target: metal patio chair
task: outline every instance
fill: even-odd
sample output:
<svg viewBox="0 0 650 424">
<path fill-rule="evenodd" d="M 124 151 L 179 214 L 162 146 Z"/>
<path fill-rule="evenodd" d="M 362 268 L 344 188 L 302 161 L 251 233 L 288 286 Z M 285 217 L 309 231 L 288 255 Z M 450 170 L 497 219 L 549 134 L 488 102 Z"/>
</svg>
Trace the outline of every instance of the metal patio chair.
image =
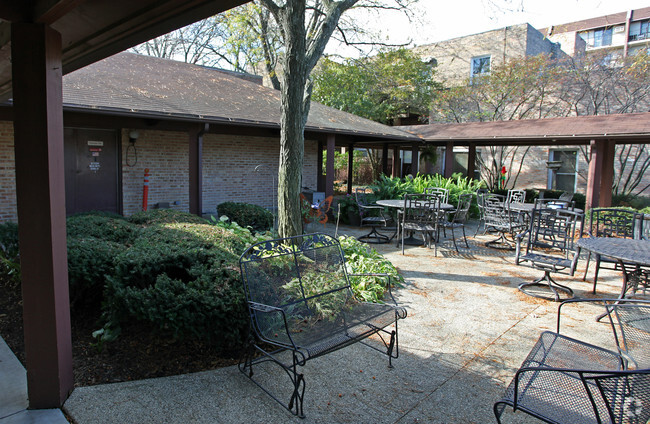
<svg viewBox="0 0 650 424">
<path fill-rule="evenodd" d="M 525 202 L 526 194 L 525 190 L 520 190 L 510 189 L 511 190 L 508 190 L 507 200 L 506 198 L 507 203 L 523 203 Z"/>
<path fill-rule="evenodd" d="M 425 189 L 425 194 L 431 194 L 436 195 L 440 198 L 440 202 L 443 203 L 450 203 L 448 202 L 449 196 L 449 190 L 444 188 L 438 187 L 429 187 Z"/>
<path fill-rule="evenodd" d="M 474 235 L 475 237 L 478 233 L 482 223 L 483 224 L 484 232 L 485 234 L 485 222 L 484 209 L 485 197 L 488 193 L 488 190 L 484 188 L 479 188 L 476 192 L 477 203 L 479 211 L 479 218 L 476 230 Z"/>
<path fill-rule="evenodd" d="M 558 283 L 551 277 L 551 273 L 561 273 L 573 275 L 577 265 L 579 253 L 575 245 L 576 236 L 581 232 L 576 230 L 581 215 L 571 210 L 545 208 L 543 209 L 533 209 L 529 228 L 524 232 L 516 236 L 516 251 L 515 264 L 524 265 L 544 271 L 544 275 L 535 281 L 519 284 L 519 290 L 531 296 L 557 301 L 561 300 L 560 291 L 571 297 L 573 293 L 572 289 Z M 521 243 L 526 243 L 524 248 Z"/>
<path fill-rule="evenodd" d="M 370 201 L 369 196 L 365 188 L 355 188 L 355 197 L 361 216 L 361 226 L 367 226 L 371 227 L 371 231 L 367 234 L 356 238 L 360 241 L 373 244 L 388 243 L 392 237 L 382 234 L 377 231 L 377 227 L 387 227 L 392 220 L 390 216 L 384 212 L 384 207 L 377 205 Z"/>
<path fill-rule="evenodd" d="M 650 304 L 642 301 L 603 300 L 606 312 L 618 351 L 610 350 L 560 334 L 560 318 L 562 306 L 575 302 L 595 302 L 587 299 L 572 299 L 561 304 L 558 310 L 557 327 L 556 332 L 547 331 L 543 332 L 515 375 L 507 389 L 504 398 L 494 404 L 494 411 L 497 423 L 501 423 L 501 418 L 507 406 L 512 407 L 513 411 L 521 411 L 548 423 L 580 424 L 585 423 L 647 423 L 650 418 L 650 373 L 648 358 L 650 342 Z"/>
<path fill-rule="evenodd" d="M 590 237 L 640 238 L 643 231 L 643 215 L 634 211 L 611 208 L 592 208 L 589 213 L 589 218 L 586 224 L 586 233 Z M 592 293 L 596 294 L 596 288 L 599 271 L 602 268 L 623 271 L 620 266 L 619 262 L 613 259 L 594 254 L 595 268 Z M 586 279 L 592 254 L 591 251 L 587 257 L 587 261 L 583 278 L 584 282 Z"/>
<path fill-rule="evenodd" d="M 505 200 L 504 196 L 490 193 L 485 196 L 484 201 L 484 212 L 485 222 L 484 226 L 486 231 L 494 231 L 499 233 L 499 238 L 486 242 L 484 246 L 512 250 L 515 243 L 514 241 L 515 235 L 525 230 L 525 224 L 518 219 L 517 214 L 512 213 L 509 208 L 509 204 Z"/>
<path fill-rule="evenodd" d="M 401 221 L 398 228 L 398 240 L 401 236 L 402 254 L 404 254 L 405 236 L 405 232 L 421 232 L 424 244 L 430 248 L 433 239 L 435 246 L 434 254 L 437 256 L 437 244 L 439 233 L 440 216 L 441 212 L 440 205 L 441 201 L 437 195 L 427 194 L 407 194 L 404 198 L 404 207 L 401 213 Z"/>
<path fill-rule="evenodd" d="M 462 228 L 463 239 L 467 248 L 469 248 L 465 232 L 465 225 L 467 221 L 473 195 L 470 193 L 466 193 L 459 196 L 458 203 L 456 210 L 453 214 L 451 221 L 443 221 L 443 228 L 447 228 L 451 230 L 452 240 L 456 251 L 459 252 L 456 241 L 455 234 L 455 228 Z"/>
</svg>

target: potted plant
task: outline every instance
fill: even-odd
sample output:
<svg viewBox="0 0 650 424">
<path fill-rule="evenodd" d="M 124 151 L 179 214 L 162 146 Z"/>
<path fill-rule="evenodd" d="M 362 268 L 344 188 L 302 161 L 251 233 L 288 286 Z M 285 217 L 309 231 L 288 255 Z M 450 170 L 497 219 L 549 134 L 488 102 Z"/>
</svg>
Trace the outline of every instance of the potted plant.
<svg viewBox="0 0 650 424">
<path fill-rule="evenodd" d="M 338 199 L 338 205 L 340 205 L 340 212 L 344 222 L 347 220 L 347 224 L 348 223 L 353 226 L 360 226 L 361 221 L 358 206 L 355 198 L 349 194 L 346 194 L 345 196 Z"/>
</svg>

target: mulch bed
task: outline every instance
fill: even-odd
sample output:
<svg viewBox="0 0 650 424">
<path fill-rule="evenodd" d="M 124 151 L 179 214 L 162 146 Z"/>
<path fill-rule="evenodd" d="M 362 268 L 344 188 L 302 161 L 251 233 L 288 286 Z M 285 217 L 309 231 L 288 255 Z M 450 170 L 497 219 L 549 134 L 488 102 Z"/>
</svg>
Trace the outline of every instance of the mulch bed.
<svg viewBox="0 0 650 424">
<path fill-rule="evenodd" d="M 238 360 L 238 354 L 224 355 L 211 346 L 197 341 L 187 341 L 181 342 L 157 336 L 146 327 L 133 325 L 124 327 L 117 341 L 105 344 L 101 351 L 96 347 L 92 332 L 100 327 L 100 311 L 96 310 L 73 316 L 71 320 L 74 376 L 75 386 L 84 386 L 182 374 L 219 368 L 236 364 Z M 0 334 L 21 362 L 25 365 L 22 313 L 22 298 L 19 286 L 0 280 Z"/>
</svg>

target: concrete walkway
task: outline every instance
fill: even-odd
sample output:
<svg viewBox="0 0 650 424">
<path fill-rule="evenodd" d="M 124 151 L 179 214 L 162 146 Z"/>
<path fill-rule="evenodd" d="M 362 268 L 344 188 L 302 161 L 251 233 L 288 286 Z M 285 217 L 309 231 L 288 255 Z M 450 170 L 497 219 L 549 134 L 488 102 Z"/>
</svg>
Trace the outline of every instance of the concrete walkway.
<svg viewBox="0 0 650 424">
<path fill-rule="evenodd" d="M 305 406 L 306 420 L 299 420 L 281 407 L 233 367 L 163 378 L 76 388 L 64 406 L 65 411 L 75 423 L 348 423 L 493 423 L 492 404 L 500 398 L 519 365 L 542 330 L 554 329 L 557 304 L 529 297 L 517 290 L 519 282 L 533 280 L 541 272 L 514 265 L 513 253 L 482 247 L 492 236 L 480 236 L 470 240 L 470 248 L 456 253 L 450 241 L 443 241 L 436 258 L 428 248 L 408 246 L 405 256 L 394 244 L 374 246 L 397 266 L 406 280 L 405 286 L 395 291 L 398 302 L 407 307 L 409 316 L 399 323 L 400 357 L 393 361 L 394 367 L 389 370 L 385 356 L 358 344 L 310 362 L 303 368 L 306 383 Z M 563 333 L 608 347 L 612 346 L 607 327 L 593 321 L 599 311 L 594 305 L 572 306 L 563 317 Z M 599 296 L 615 297 L 620 289 L 621 276 L 617 273 L 600 271 Z M 590 297 L 591 283 L 581 281 L 585 261 L 581 260 L 581 267 L 574 277 L 558 277 L 559 281 L 569 284 L 579 297 Z M 272 387 L 285 388 L 288 383 L 287 375 L 271 367 L 258 375 Z M 507 422 L 537 422 L 520 413 L 507 413 Z M 357 229 L 342 227 L 338 233 L 363 234 Z M 19 400 L 23 410 L 26 400 L 23 394 Z M 327 225 L 326 232 L 334 232 L 334 225 Z M 0 419 L 0 424 L 32 421 L 4 421 Z"/>
</svg>

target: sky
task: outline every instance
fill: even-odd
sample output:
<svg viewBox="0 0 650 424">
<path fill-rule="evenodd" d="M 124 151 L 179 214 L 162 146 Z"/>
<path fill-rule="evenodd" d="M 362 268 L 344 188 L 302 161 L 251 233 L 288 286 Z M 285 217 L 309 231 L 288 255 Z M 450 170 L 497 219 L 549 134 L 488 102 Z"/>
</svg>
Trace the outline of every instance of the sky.
<svg viewBox="0 0 650 424">
<path fill-rule="evenodd" d="M 419 0 L 414 12 L 415 20 L 411 22 L 401 13 L 391 12 L 383 12 L 380 16 L 372 15 L 366 11 L 359 18 L 369 27 L 381 32 L 382 39 L 389 43 L 397 44 L 411 42 L 416 45 L 426 44 L 523 23 L 529 23 L 536 29 L 604 15 L 650 6 L 650 0 L 433 0 Z M 332 46 L 336 51 L 344 56 L 355 56 L 354 51 Z"/>
</svg>

